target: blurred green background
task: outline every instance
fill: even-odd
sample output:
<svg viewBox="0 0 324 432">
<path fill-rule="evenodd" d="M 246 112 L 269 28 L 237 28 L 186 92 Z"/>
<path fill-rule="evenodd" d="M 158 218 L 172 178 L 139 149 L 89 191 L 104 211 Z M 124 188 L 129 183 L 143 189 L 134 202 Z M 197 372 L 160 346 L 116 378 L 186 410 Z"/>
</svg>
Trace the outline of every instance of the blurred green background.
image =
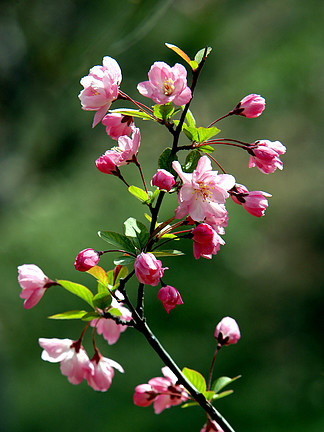
<svg viewBox="0 0 324 432">
<path fill-rule="evenodd" d="M 96 235 L 98 228 L 120 231 L 124 219 L 132 215 L 144 222 L 143 208 L 136 199 L 127 195 L 121 182 L 96 170 L 94 160 L 114 144 L 100 125 L 91 130 L 92 113 L 82 111 L 77 96 L 81 88 L 79 81 L 105 54 L 116 58 L 123 71 L 122 89 L 147 104 L 136 90 L 137 83 L 147 79 L 147 73 L 153 61 L 162 60 L 172 65 L 182 60 L 164 46 L 164 41 L 178 45 L 192 57 L 202 47 L 209 44 L 213 49 L 201 76 L 192 108 L 200 125 L 205 126 L 234 107 L 241 98 L 250 93 L 259 93 L 267 99 L 267 108 L 259 119 L 227 118 L 220 125 L 223 135 L 252 142 L 256 139 L 279 140 L 288 147 L 283 158 L 285 170 L 268 176 L 248 167 L 248 156 L 239 150 L 218 147 L 216 155 L 224 167 L 251 190 L 264 190 L 273 194 L 266 217 L 257 220 L 232 202 L 227 203 L 230 218 L 225 237 L 226 244 L 212 260 L 193 260 L 190 241 L 184 245 L 186 256 L 162 261 L 169 268 L 166 281 L 180 290 L 185 304 L 167 315 L 157 297 L 158 288 L 147 288 L 146 309 L 150 325 L 181 367 L 185 366 L 198 370 L 207 376 L 215 345 L 213 334 L 216 323 L 224 316 L 233 316 L 241 326 L 242 338 L 238 344 L 223 350 L 216 363 L 215 376 L 244 376 L 233 385 L 235 395 L 218 401 L 217 406 L 238 432 L 324 431 L 323 295 L 323 182 L 324 6 L 321 0 L 184 0 L 168 1 L 132 0 L 125 1 L 13 0 L 3 2 L 0 19 L 0 142 L 1 269 L 2 277 L 0 312 L 0 430 L 7 432 L 115 430 L 148 431 L 199 431 L 205 421 L 204 414 L 199 408 L 167 410 L 157 417 L 151 407 L 145 409 L 133 406 L 132 397 L 134 386 L 160 374 L 161 361 L 148 347 L 143 337 L 129 329 L 113 347 L 99 341 L 103 354 L 121 363 L 126 371 L 124 375 L 116 373 L 111 389 L 106 393 L 95 392 L 84 383 L 74 387 L 59 373 L 59 366 L 41 362 L 37 337 L 78 338 L 82 326 L 76 322 L 57 322 L 45 319 L 51 314 L 80 307 L 82 302 L 60 289 L 52 289 L 34 309 L 26 312 L 19 297 L 16 266 L 25 263 L 36 263 L 51 278 L 69 279 L 94 287 L 92 277 L 75 271 L 72 263 L 79 250 L 89 247 L 104 249 L 106 245 Z M 157 168 L 157 155 L 171 142 L 167 130 L 138 120 L 143 135 L 139 157 L 148 179 Z M 171 216 L 176 203 L 174 196 L 163 206 L 161 219 Z M 141 185 L 134 166 L 122 170 L 130 182 Z M 110 269 L 110 257 L 106 256 L 100 264 Z"/>
</svg>

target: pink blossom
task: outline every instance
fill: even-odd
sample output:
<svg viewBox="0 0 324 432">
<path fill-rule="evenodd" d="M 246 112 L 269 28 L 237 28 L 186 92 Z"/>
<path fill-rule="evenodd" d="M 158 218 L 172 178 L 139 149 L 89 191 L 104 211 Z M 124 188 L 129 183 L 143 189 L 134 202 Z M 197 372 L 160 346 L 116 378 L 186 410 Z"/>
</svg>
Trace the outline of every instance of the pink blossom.
<svg viewBox="0 0 324 432">
<path fill-rule="evenodd" d="M 95 66 L 89 70 L 89 74 L 81 79 L 80 83 L 84 88 L 78 96 L 81 102 L 82 108 L 84 110 L 97 111 L 95 114 L 92 127 L 96 126 L 102 119 L 108 110 L 112 102 L 118 98 L 119 86 L 121 82 L 122 78 L 121 70 L 117 62 L 109 56 L 104 56 L 102 66 Z"/>
<path fill-rule="evenodd" d="M 164 271 L 167 267 L 162 269 L 162 264 L 160 260 L 157 260 L 155 256 L 151 253 L 146 253 L 142 252 L 142 253 L 138 255 L 135 261 L 134 266 L 136 276 L 140 283 L 154 286 L 158 285 L 159 282 L 163 275 Z"/>
<path fill-rule="evenodd" d="M 102 123 L 106 128 L 106 133 L 112 138 L 116 140 L 121 136 L 125 135 L 129 136 L 131 133 L 133 124 L 133 118 L 130 116 L 126 116 L 121 114 L 115 113 L 109 113 L 102 119 Z"/>
<path fill-rule="evenodd" d="M 158 298 L 161 302 L 162 301 L 164 307 L 168 314 L 176 305 L 180 305 L 183 304 L 180 293 L 174 287 L 167 285 L 159 289 Z"/>
<path fill-rule="evenodd" d="M 206 213 L 206 218 L 205 216 L 204 222 L 209 225 L 215 230 L 217 234 L 224 235 L 225 233 L 225 227 L 227 226 L 228 222 L 228 213 L 224 205 L 220 204 L 218 210 L 217 214 L 214 214 Z"/>
<path fill-rule="evenodd" d="M 154 406 L 154 410 L 157 415 L 164 410 L 172 406 L 180 404 L 188 399 L 189 395 L 182 385 L 177 384 L 177 378 L 168 367 L 163 367 L 162 370 L 164 377 L 157 377 L 149 380 L 148 384 L 143 384 L 136 387 L 133 399 L 135 405 L 142 406 L 148 406 L 153 402 Z"/>
<path fill-rule="evenodd" d="M 260 116 L 263 111 L 265 108 L 265 99 L 259 95 L 255 94 L 249 94 L 243 98 L 235 108 L 233 113 L 237 115 L 241 115 L 246 117 L 249 118 L 254 118 Z"/>
<path fill-rule="evenodd" d="M 123 136 L 119 137 L 118 142 L 118 146 L 116 150 L 119 152 L 119 158 L 117 164 L 119 166 L 125 165 L 132 161 L 133 157 L 137 154 L 140 144 L 141 137 L 139 128 L 133 127 L 132 129 L 133 133 L 131 138 L 127 136 Z"/>
<path fill-rule="evenodd" d="M 95 319 L 91 321 L 91 326 L 96 328 L 98 334 L 103 336 L 106 341 L 111 345 L 117 342 L 121 333 L 127 329 L 127 325 L 117 324 L 113 319 L 105 318 L 100 318 L 99 320 Z M 130 311 L 115 299 L 112 298 L 111 307 L 120 310 L 121 314 L 120 318 L 126 321 L 130 321 L 132 319 L 132 315 Z"/>
<path fill-rule="evenodd" d="M 48 361 L 53 363 L 60 362 L 60 368 L 63 375 L 67 376 L 70 383 L 75 384 L 79 384 L 83 380 L 84 376 L 91 368 L 90 361 L 84 349 L 79 341 L 75 341 L 68 339 L 60 339 L 52 338 L 54 339 L 40 338 L 39 343 L 44 350 L 42 353 L 41 357 L 44 361 Z"/>
<path fill-rule="evenodd" d="M 172 164 L 173 169 L 177 172 L 184 183 L 178 195 L 178 201 L 179 205 L 175 211 L 176 218 L 180 219 L 188 214 L 190 215 L 192 219 L 199 222 L 204 220 L 207 214 L 213 215 L 217 216 L 224 213 L 223 208 L 219 204 L 224 204 L 229 195 L 227 191 L 235 185 L 235 179 L 232 175 L 224 174 L 218 175 L 217 171 L 212 171 L 211 162 L 207 156 L 204 156 L 199 159 L 196 169 L 191 173 L 184 173 L 179 162 L 175 160 Z"/>
<path fill-rule="evenodd" d="M 218 424 L 215 420 L 208 419 L 207 424 L 206 422 L 200 432 L 224 432 L 223 430 Z"/>
<path fill-rule="evenodd" d="M 79 271 L 84 272 L 90 269 L 98 264 L 100 258 L 100 254 L 96 251 L 90 248 L 89 248 L 82 250 L 77 256 L 74 263 L 75 268 Z"/>
<path fill-rule="evenodd" d="M 156 174 L 152 177 L 151 185 L 156 187 L 161 190 L 168 192 L 170 191 L 175 183 L 175 180 L 173 175 L 167 171 L 163 169 L 158 169 Z"/>
<path fill-rule="evenodd" d="M 272 142 L 268 140 L 260 140 L 255 143 L 257 147 L 248 151 L 251 155 L 249 162 L 249 168 L 257 166 L 261 172 L 266 174 L 273 173 L 277 168 L 281 170 L 283 169 L 283 164 L 279 157 L 286 152 L 286 147 L 282 145 L 279 141 Z"/>
<path fill-rule="evenodd" d="M 40 300 L 48 287 L 53 283 L 43 272 L 39 267 L 33 264 L 25 264 L 18 267 L 18 281 L 22 289 L 19 297 L 25 299 L 24 304 L 24 309 L 29 309 L 36 305 Z"/>
<path fill-rule="evenodd" d="M 94 390 L 103 392 L 108 390 L 112 382 L 114 375 L 114 368 L 122 373 L 125 371 L 120 364 L 115 361 L 102 356 L 98 351 L 92 359 L 90 363 L 91 367 L 85 372 L 84 377 L 87 381 L 88 385 L 94 389 Z"/>
<path fill-rule="evenodd" d="M 192 96 L 190 88 L 187 85 L 187 72 L 183 65 L 177 63 L 172 67 L 163 62 L 155 62 L 151 67 L 149 73 L 148 72 L 149 81 L 139 83 L 137 87 L 138 91 L 144 96 L 152 99 L 157 104 L 165 104 L 171 102 L 179 106 L 184 105 L 189 102 Z"/>
<path fill-rule="evenodd" d="M 104 154 L 97 159 L 95 163 L 99 171 L 109 174 L 113 174 L 118 172 L 118 166 L 120 155 L 119 153 L 114 150 L 107 150 Z"/>
<path fill-rule="evenodd" d="M 192 231 L 193 237 L 193 252 L 195 259 L 199 259 L 201 257 L 211 259 L 213 254 L 215 255 L 218 251 L 220 249 L 220 245 L 226 244 L 224 241 L 211 226 L 206 223 L 201 223 Z"/>
<path fill-rule="evenodd" d="M 220 345 L 228 345 L 237 343 L 241 336 L 240 331 L 238 325 L 234 319 L 230 317 L 224 317 L 217 325 L 215 331 L 214 336 Z"/>
<path fill-rule="evenodd" d="M 271 194 L 261 191 L 253 191 L 249 192 L 247 188 L 244 185 L 236 184 L 234 191 L 231 195 L 232 200 L 236 203 L 243 206 L 246 211 L 252 215 L 258 217 L 264 216 L 266 208 L 268 207 L 268 201 L 265 197 L 271 197 Z"/>
</svg>

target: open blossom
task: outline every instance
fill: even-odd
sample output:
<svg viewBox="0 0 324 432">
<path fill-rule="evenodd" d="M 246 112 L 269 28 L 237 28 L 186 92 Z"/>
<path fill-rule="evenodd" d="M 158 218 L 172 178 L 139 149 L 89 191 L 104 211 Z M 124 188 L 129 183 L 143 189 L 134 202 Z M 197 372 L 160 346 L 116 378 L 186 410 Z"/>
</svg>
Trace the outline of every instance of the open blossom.
<svg viewBox="0 0 324 432">
<path fill-rule="evenodd" d="M 98 334 L 103 336 L 106 341 L 111 345 L 117 342 L 121 333 L 127 329 L 127 325 L 117 324 L 113 319 L 105 318 L 100 318 L 99 320 L 95 319 L 91 321 L 91 326 L 96 328 Z M 120 318 L 126 321 L 130 321 L 132 319 L 132 315 L 130 311 L 119 302 L 113 298 L 111 303 L 111 307 L 120 310 L 121 314 Z"/>
<path fill-rule="evenodd" d="M 260 116 L 263 111 L 265 107 L 265 99 L 259 95 L 255 94 L 249 94 L 243 98 L 235 108 L 234 110 L 234 114 L 240 115 L 244 116 L 248 118 L 254 118 Z"/>
<path fill-rule="evenodd" d="M 273 173 L 277 168 L 281 170 L 283 169 L 283 164 L 280 159 L 280 155 L 282 155 L 286 152 L 286 148 L 283 144 L 278 141 L 273 142 L 268 140 L 260 140 L 255 143 L 258 146 L 248 152 L 251 154 L 249 162 L 249 168 L 256 166 L 261 172 L 266 174 Z"/>
<path fill-rule="evenodd" d="M 40 338 L 39 343 L 43 350 L 41 357 L 44 361 L 55 363 L 56 362 L 60 362 L 60 368 L 63 375 L 67 376 L 70 383 L 75 384 L 80 384 L 84 378 L 85 374 L 91 370 L 91 364 L 86 352 L 79 341 L 74 341 L 70 339 L 59 339 L 55 338 L 51 339 L 44 338 Z"/>
<path fill-rule="evenodd" d="M 118 98 L 119 86 L 121 82 L 122 78 L 121 70 L 116 60 L 106 55 L 103 59 L 102 66 L 95 66 L 90 69 L 89 74 L 81 79 L 80 83 L 84 88 L 78 96 L 81 102 L 82 108 L 84 110 L 96 111 L 93 122 L 93 127 L 99 123 L 107 112 L 112 102 Z"/>
<path fill-rule="evenodd" d="M 135 261 L 134 266 L 136 276 L 140 283 L 154 286 L 158 285 L 159 282 L 163 275 L 164 270 L 168 268 L 162 268 L 162 262 L 155 257 L 153 253 L 146 253 L 142 252 L 142 253 L 138 255 Z"/>
<path fill-rule="evenodd" d="M 89 248 L 82 250 L 77 256 L 74 263 L 76 270 L 84 272 L 90 269 L 98 264 L 100 258 L 100 254 L 96 251 L 90 248 Z"/>
<path fill-rule="evenodd" d="M 224 317 L 217 325 L 215 331 L 214 336 L 220 345 L 228 345 L 237 343 L 241 336 L 240 331 L 238 325 L 234 319 L 230 317 Z"/>
<path fill-rule="evenodd" d="M 220 249 L 220 245 L 226 244 L 224 241 L 211 226 L 206 223 L 201 223 L 192 231 L 193 237 L 193 252 L 195 259 L 199 259 L 201 257 L 211 259 L 213 254 L 215 255 L 218 251 Z"/>
<path fill-rule="evenodd" d="M 208 156 L 204 156 L 199 159 L 196 169 L 191 173 L 184 173 L 179 162 L 175 160 L 172 164 L 173 169 L 176 171 L 184 183 L 178 195 L 178 201 L 179 205 L 175 211 L 176 218 L 180 219 L 188 214 L 194 220 L 198 222 L 203 221 L 208 214 L 217 216 L 224 213 L 223 207 L 220 207 L 220 204 L 224 204 L 229 195 L 227 191 L 235 185 L 235 179 L 232 175 L 224 174 L 218 175 L 217 171 L 212 171 L 212 166 Z"/>
<path fill-rule="evenodd" d="M 106 133 L 113 139 L 118 140 L 119 137 L 125 135 L 129 136 L 132 131 L 132 126 L 134 125 L 132 117 L 116 113 L 109 113 L 102 119 L 102 123 L 106 128 Z"/>
<path fill-rule="evenodd" d="M 142 384 L 136 387 L 133 399 L 135 405 L 142 406 L 147 406 L 153 403 L 155 413 L 158 414 L 169 407 L 180 404 L 188 399 L 189 395 L 182 385 L 177 384 L 177 378 L 168 367 L 163 367 L 162 370 L 164 377 L 157 377 L 149 380 L 148 384 Z"/>
<path fill-rule="evenodd" d="M 148 72 L 149 81 L 139 83 L 137 87 L 138 91 L 144 96 L 152 99 L 157 104 L 165 104 L 171 102 L 179 106 L 184 105 L 189 102 L 192 96 L 190 88 L 187 85 L 187 72 L 184 66 L 178 63 L 171 67 L 163 62 L 155 62 L 151 67 L 149 73 Z"/>
<path fill-rule="evenodd" d="M 168 313 L 178 305 L 184 304 L 183 303 L 179 291 L 174 288 L 174 287 L 167 285 L 159 289 L 158 298 L 161 302 L 162 301 L 164 307 L 167 312 Z"/>
<path fill-rule="evenodd" d="M 264 216 L 266 208 L 268 207 L 268 202 L 267 197 L 271 197 L 271 194 L 261 191 L 253 191 L 249 192 L 247 188 L 244 185 L 236 184 L 234 193 L 231 193 L 231 197 L 234 202 L 240 205 L 242 205 L 245 210 L 252 215 L 258 217 Z"/>
<path fill-rule="evenodd" d="M 156 187 L 161 190 L 168 192 L 171 190 L 175 183 L 175 180 L 173 175 L 167 171 L 163 169 L 158 169 L 156 173 L 152 178 L 151 185 Z"/>
<path fill-rule="evenodd" d="M 24 304 L 24 309 L 29 309 L 36 305 L 40 300 L 45 292 L 48 286 L 50 286 L 52 282 L 43 272 L 39 267 L 33 264 L 25 264 L 18 267 L 18 281 L 22 289 L 19 297 L 25 299 Z"/>
<path fill-rule="evenodd" d="M 97 391 L 107 391 L 111 384 L 114 376 L 114 368 L 123 374 L 124 370 L 120 364 L 115 361 L 102 356 L 100 353 L 96 353 L 91 360 L 90 364 L 90 368 L 85 371 L 84 377 L 90 387 Z"/>
<path fill-rule="evenodd" d="M 228 222 L 228 217 L 229 219 L 228 213 L 224 205 L 220 204 L 218 207 L 218 211 L 217 214 L 214 214 L 206 213 L 206 218 L 205 216 L 204 222 L 209 225 L 215 230 L 217 234 L 224 235 L 225 233 L 225 227 L 227 226 Z"/>
</svg>

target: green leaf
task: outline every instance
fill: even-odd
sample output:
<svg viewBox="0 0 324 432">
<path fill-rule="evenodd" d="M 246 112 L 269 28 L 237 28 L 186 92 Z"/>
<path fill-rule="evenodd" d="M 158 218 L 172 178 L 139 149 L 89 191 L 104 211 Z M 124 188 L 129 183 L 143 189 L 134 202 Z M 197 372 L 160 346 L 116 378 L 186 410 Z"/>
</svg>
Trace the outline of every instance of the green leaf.
<svg viewBox="0 0 324 432">
<path fill-rule="evenodd" d="M 85 322 L 92 321 L 93 319 L 97 319 L 101 317 L 101 315 L 99 313 L 95 312 L 89 312 L 82 317 L 82 321 L 87 321 Z"/>
<path fill-rule="evenodd" d="M 198 372 L 194 370 L 185 367 L 182 371 L 183 374 L 194 387 L 200 392 L 205 392 L 206 390 L 206 382 L 203 376 Z"/>
<path fill-rule="evenodd" d="M 189 152 L 187 156 L 184 164 L 183 167 L 182 166 L 184 172 L 188 173 L 192 173 L 196 168 L 199 160 L 201 156 L 198 150 L 191 150 L 193 151 Z"/>
<path fill-rule="evenodd" d="M 203 392 L 203 394 L 206 399 L 210 401 L 211 400 L 212 400 L 215 394 L 215 392 L 213 391 L 207 391 Z"/>
<path fill-rule="evenodd" d="M 143 203 L 149 200 L 149 196 L 148 195 L 145 191 L 138 187 L 134 186 L 129 186 L 128 191 L 129 189 L 129 192 Z"/>
<path fill-rule="evenodd" d="M 111 295 L 106 293 L 98 293 L 98 294 L 94 296 L 93 301 L 94 306 L 99 309 L 104 310 L 109 306 L 110 306 L 112 299 L 111 300 Z"/>
<path fill-rule="evenodd" d="M 196 402 L 189 402 L 185 403 L 185 404 L 181 406 L 181 408 L 185 408 L 193 406 L 197 406 L 200 405 Z"/>
<path fill-rule="evenodd" d="M 108 284 L 112 286 L 113 285 L 114 271 L 115 270 L 110 270 L 107 272 L 108 280 Z"/>
<path fill-rule="evenodd" d="M 117 247 L 117 248 L 129 253 L 132 254 L 136 255 L 136 250 L 130 239 L 129 240 L 126 236 L 110 231 L 99 231 L 98 234 L 101 238 L 110 244 Z"/>
<path fill-rule="evenodd" d="M 135 257 L 131 256 L 122 256 L 117 258 L 112 262 L 116 265 L 124 265 L 122 266 L 128 265 L 134 262 L 135 261 Z"/>
<path fill-rule="evenodd" d="M 190 112 L 189 108 L 186 114 L 186 119 L 189 127 L 194 127 L 196 126 L 196 122 L 194 117 L 191 111 Z"/>
<path fill-rule="evenodd" d="M 123 266 L 120 270 L 116 278 L 116 280 L 113 289 L 115 290 L 119 287 L 120 283 L 120 280 L 125 278 L 128 274 L 128 270 L 126 266 Z"/>
<path fill-rule="evenodd" d="M 57 282 L 64 288 L 68 291 L 72 293 L 86 301 L 92 308 L 93 306 L 92 300 L 93 298 L 93 294 L 89 289 L 82 285 L 73 282 L 62 280 L 58 280 Z"/>
<path fill-rule="evenodd" d="M 128 116 L 136 117 L 137 118 L 141 118 L 144 120 L 154 120 L 150 115 L 145 112 L 138 110 L 133 109 L 121 108 L 122 109 L 109 110 L 109 113 L 116 113 Z"/>
<path fill-rule="evenodd" d="M 194 58 L 195 61 L 199 64 L 202 60 L 205 52 L 205 48 L 204 48 L 200 50 L 196 53 L 196 54 Z M 209 55 L 212 50 L 212 48 L 211 47 L 207 47 L 206 58 Z"/>
<path fill-rule="evenodd" d="M 174 110 L 174 106 L 169 103 L 163 105 L 155 104 L 153 108 L 155 117 L 164 121 L 165 121 L 173 114 Z"/>
<path fill-rule="evenodd" d="M 242 377 L 240 375 L 233 378 L 231 378 L 224 376 L 220 377 L 213 382 L 211 389 L 216 393 L 217 393 L 222 389 L 233 382 Z"/>
<path fill-rule="evenodd" d="M 112 308 L 107 311 L 112 315 L 116 317 L 118 317 L 122 315 L 122 312 L 117 308 Z"/>
<path fill-rule="evenodd" d="M 106 289 L 107 291 L 108 283 L 108 276 L 105 270 L 99 266 L 95 266 L 88 270 L 87 273 L 91 275 L 97 279 Z"/>
<path fill-rule="evenodd" d="M 185 255 L 182 251 L 176 250 L 154 250 L 152 253 L 157 257 L 161 257 L 178 256 Z"/>
<path fill-rule="evenodd" d="M 218 134 L 220 131 L 217 127 L 213 127 L 207 128 L 201 127 L 197 128 L 192 126 L 183 126 L 183 131 L 189 139 L 193 142 L 201 143 Z"/>
<path fill-rule="evenodd" d="M 196 70 L 198 68 L 198 64 L 197 61 L 193 60 L 194 61 L 190 61 L 190 63 L 189 63 L 192 69 L 192 70 Z"/>
<path fill-rule="evenodd" d="M 142 250 L 146 245 L 149 238 L 149 234 L 147 229 L 145 225 L 134 218 L 130 217 L 124 222 L 125 230 L 125 235 L 132 238 L 133 242 L 138 249 Z"/>
<path fill-rule="evenodd" d="M 81 310 L 71 310 L 73 311 L 69 311 L 53 315 L 48 317 L 50 319 L 62 320 L 77 319 L 81 319 L 86 313 L 87 315 L 87 311 Z"/>
<path fill-rule="evenodd" d="M 221 393 L 217 394 L 216 393 L 213 397 L 213 400 L 217 400 L 230 395 L 233 393 L 233 390 L 228 390 Z"/>
<path fill-rule="evenodd" d="M 203 152 L 204 153 L 211 153 L 215 150 L 214 149 L 212 146 L 206 145 L 202 145 L 204 146 L 199 146 L 199 151 Z"/>
<path fill-rule="evenodd" d="M 147 204 L 152 204 L 157 196 L 160 194 L 160 190 L 158 189 L 157 189 L 152 193 L 151 192 L 150 197 L 148 201 L 147 200 Z"/>
<path fill-rule="evenodd" d="M 173 170 L 172 166 L 172 162 L 178 159 L 176 154 L 172 154 L 172 152 L 171 148 L 166 148 L 162 153 L 159 158 L 158 162 L 158 166 L 160 169 L 164 169 L 174 175 L 178 174 Z"/>
</svg>

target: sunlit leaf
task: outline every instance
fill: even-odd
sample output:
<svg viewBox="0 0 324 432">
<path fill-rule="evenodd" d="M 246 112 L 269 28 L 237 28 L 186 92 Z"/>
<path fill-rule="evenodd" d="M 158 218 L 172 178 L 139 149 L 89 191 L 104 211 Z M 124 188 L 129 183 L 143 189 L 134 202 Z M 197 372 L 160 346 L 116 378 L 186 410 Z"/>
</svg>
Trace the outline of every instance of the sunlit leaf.
<svg viewBox="0 0 324 432">
<path fill-rule="evenodd" d="M 188 55 L 181 49 L 174 45 L 169 43 L 165 43 L 165 44 L 168 48 L 172 50 L 177 54 L 190 65 L 191 60 L 190 59 Z"/>
<path fill-rule="evenodd" d="M 187 156 L 184 164 L 183 167 L 182 166 L 184 172 L 188 173 L 192 173 L 196 168 L 199 160 L 201 156 L 198 150 L 191 150 L 193 151 L 189 152 Z"/>
<path fill-rule="evenodd" d="M 131 187 L 130 185 L 128 189 L 130 193 L 142 202 L 145 202 L 150 199 L 149 198 L 148 194 L 145 191 L 138 187 L 132 185 Z"/>
<path fill-rule="evenodd" d="M 161 257 L 178 256 L 185 255 L 182 251 L 176 250 L 155 250 L 151 252 L 157 257 Z"/>
<path fill-rule="evenodd" d="M 232 383 L 238 379 L 241 378 L 241 375 L 231 378 L 224 376 L 220 377 L 213 382 L 211 389 L 216 393 L 217 393 L 222 389 L 228 385 Z"/>
<path fill-rule="evenodd" d="M 89 289 L 82 285 L 72 282 L 64 280 L 58 280 L 57 282 L 64 288 L 68 291 L 72 293 L 86 301 L 92 308 L 93 306 L 92 300 L 93 298 L 93 294 Z"/>
<path fill-rule="evenodd" d="M 98 234 L 101 238 L 110 244 L 117 247 L 118 249 L 132 254 L 136 254 L 136 250 L 130 239 L 129 240 L 126 236 L 110 231 L 99 231 Z"/>
<path fill-rule="evenodd" d="M 200 50 L 196 53 L 196 54 L 194 58 L 195 61 L 199 64 L 202 60 L 204 56 L 205 51 L 206 49 L 204 48 Z M 206 56 L 207 57 L 210 53 L 212 50 L 212 48 L 211 47 L 207 47 Z"/>
<path fill-rule="evenodd" d="M 135 218 L 129 217 L 124 223 L 125 231 L 125 235 L 132 238 L 133 242 L 138 249 L 142 250 L 145 246 L 149 238 L 149 234 L 147 229 L 145 225 L 139 221 L 138 222 Z"/>
<path fill-rule="evenodd" d="M 138 118 L 142 118 L 144 120 L 154 120 L 150 115 L 145 112 L 138 110 L 133 109 L 121 108 L 122 109 L 109 110 L 109 113 L 114 113 L 121 114 L 126 116 L 130 116 Z"/>
<path fill-rule="evenodd" d="M 165 121 L 173 114 L 174 110 L 174 106 L 169 103 L 167 104 L 161 105 L 157 104 L 153 106 L 154 116 L 157 118 Z"/>
<path fill-rule="evenodd" d="M 86 313 L 87 315 L 87 311 L 81 310 L 71 310 L 73 311 L 69 311 L 61 313 L 56 314 L 48 317 L 50 319 L 62 320 L 77 319 L 81 319 Z"/>
<path fill-rule="evenodd" d="M 111 295 L 106 293 L 99 293 L 93 297 L 93 303 L 95 307 L 100 309 L 103 310 L 110 306 L 112 299 L 111 300 Z"/>
<path fill-rule="evenodd" d="M 203 376 L 198 372 L 194 370 L 185 367 L 182 371 L 183 374 L 194 387 L 200 392 L 204 392 L 206 389 L 206 382 Z"/>
</svg>

